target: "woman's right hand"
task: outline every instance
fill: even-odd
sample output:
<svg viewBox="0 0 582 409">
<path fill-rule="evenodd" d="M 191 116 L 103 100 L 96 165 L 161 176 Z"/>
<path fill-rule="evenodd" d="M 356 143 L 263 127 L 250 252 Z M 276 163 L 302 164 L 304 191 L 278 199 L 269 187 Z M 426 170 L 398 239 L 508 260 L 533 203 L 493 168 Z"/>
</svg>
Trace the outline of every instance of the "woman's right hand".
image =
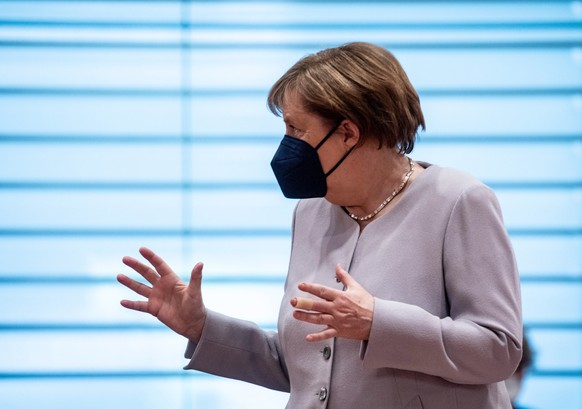
<svg viewBox="0 0 582 409">
<path fill-rule="evenodd" d="M 164 324 L 177 333 L 195 342 L 199 342 L 206 317 L 206 310 L 202 299 L 201 286 L 203 264 L 199 262 L 194 266 L 189 283 L 186 285 L 178 276 L 165 262 L 162 258 L 149 249 L 145 248 L 140 248 L 139 252 L 155 269 L 129 256 L 123 257 L 123 263 L 130 267 L 142 276 L 150 283 L 151 287 L 130 278 L 123 274 L 117 276 L 118 281 L 136 293 L 146 298 L 146 301 L 138 301 L 122 300 L 121 305 L 129 309 L 148 313 L 156 317 Z"/>
</svg>

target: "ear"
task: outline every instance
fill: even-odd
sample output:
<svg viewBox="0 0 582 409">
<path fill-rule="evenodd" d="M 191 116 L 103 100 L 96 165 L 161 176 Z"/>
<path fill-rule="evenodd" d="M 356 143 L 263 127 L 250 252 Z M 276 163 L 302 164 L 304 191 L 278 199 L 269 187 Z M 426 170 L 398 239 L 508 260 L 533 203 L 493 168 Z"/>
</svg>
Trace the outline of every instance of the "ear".
<svg viewBox="0 0 582 409">
<path fill-rule="evenodd" d="M 360 132 L 359 128 L 355 123 L 348 119 L 346 119 L 340 124 L 340 128 L 342 132 L 343 141 L 347 148 L 350 149 L 354 146 L 360 142 Z"/>
</svg>

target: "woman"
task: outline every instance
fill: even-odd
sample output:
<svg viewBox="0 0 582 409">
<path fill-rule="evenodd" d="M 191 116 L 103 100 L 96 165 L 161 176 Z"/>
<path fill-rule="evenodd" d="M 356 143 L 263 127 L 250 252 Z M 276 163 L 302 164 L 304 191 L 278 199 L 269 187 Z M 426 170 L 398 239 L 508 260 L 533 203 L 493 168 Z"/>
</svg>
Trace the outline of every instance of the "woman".
<svg viewBox="0 0 582 409">
<path fill-rule="evenodd" d="M 511 409 L 511 405 L 503 381 L 513 373 L 521 357 L 521 329 L 519 283 L 514 257 L 496 198 L 489 188 L 465 173 L 409 159 L 418 128 L 425 125 L 417 94 L 397 61 L 388 51 L 368 43 L 352 43 L 304 57 L 277 81 L 268 95 L 269 109 L 283 117 L 287 132 L 271 164 L 286 197 L 300 198 L 294 214 L 291 258 L 276 333 L 263 331 L 254 324 L 205 310 L 200 290 L 202 263 L 195 265 L 189 285 L 182 283 L 161 258 L 148 249 L 139 250 L 155 269 L 129 257 L 123 262 L 141 274 L 152 286 L 143 285 L 121 274 L 118 280 L 148 301 L 121 301 L 124 307 L 150 313 L 189 340 L 186 356 L 191 362 L 185 367 L 291 392 L 287 408 Z"/>
</svg>

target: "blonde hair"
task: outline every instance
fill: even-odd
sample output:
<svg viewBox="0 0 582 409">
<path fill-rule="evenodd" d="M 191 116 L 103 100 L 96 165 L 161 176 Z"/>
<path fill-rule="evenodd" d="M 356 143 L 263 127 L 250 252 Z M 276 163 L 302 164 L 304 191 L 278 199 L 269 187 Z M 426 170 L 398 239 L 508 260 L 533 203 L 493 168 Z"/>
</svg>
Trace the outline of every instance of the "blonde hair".
<svg viewBox="0 0 582 409">
<path fill-rule="evenodd" d="M 302 58 L 289 69 L 272 87 L 268 95 L 267 104 L 270 110 L 276 115 L 281 116 L 287 95 L 296 92 L 304 104 L 304 108 L 333 123 L 344 118 L 353 121 L 360 129 L 361 143 L 367 138 L 374 138 L 378 140 L 380 149 L 385 143 L 389 148 L 397 147 L 401 153 L 410 153 L 413 149 L 419 127 L 425 130 L 424 118 L 421 110 L 419 98 L 402 67 L 393 55 L 384 48 L 369 43 L 353 42 L 334 48 L 326 49 Z"/>
</svg>

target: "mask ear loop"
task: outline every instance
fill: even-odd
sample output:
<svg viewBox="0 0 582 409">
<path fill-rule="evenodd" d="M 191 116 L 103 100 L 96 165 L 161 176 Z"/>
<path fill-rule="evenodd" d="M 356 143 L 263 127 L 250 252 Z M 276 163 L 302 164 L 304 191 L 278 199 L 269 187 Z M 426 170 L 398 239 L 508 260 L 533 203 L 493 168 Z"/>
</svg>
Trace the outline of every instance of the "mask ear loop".
<svg viewBox="0 0 582 409">
<path fill-rule="evenodd" d="M 317 151 L 331 136 L 337 130 L 341 124 L 343 122 L 344 118 L 341 118 L 337 123 L 328 133 L 320 142 L 314 149 Z"/>
<path fill-rule="evenodd" d="M 353 147 L 349 149 L 345 155 L 330 169 L 325 175 L 326 178 L 335 171 L 348 156 L 353 150 L 356 146 L 354 145 Z M 316 152 L 323 144 L 339 127 L 345 118 L 341 118 L 328 134 L 325 136 L 315 148 Z"/>
<path fill-rule="evenodd" d="M 356 146 L 354 145 L 353 147 L 348 150 L 346 154 L 340 159 L 336 165 L 331 168 L 325 175 L 327 177 L 339 167 L 339 166 L 348 156 L 353 150 Z"/>
</svg>

